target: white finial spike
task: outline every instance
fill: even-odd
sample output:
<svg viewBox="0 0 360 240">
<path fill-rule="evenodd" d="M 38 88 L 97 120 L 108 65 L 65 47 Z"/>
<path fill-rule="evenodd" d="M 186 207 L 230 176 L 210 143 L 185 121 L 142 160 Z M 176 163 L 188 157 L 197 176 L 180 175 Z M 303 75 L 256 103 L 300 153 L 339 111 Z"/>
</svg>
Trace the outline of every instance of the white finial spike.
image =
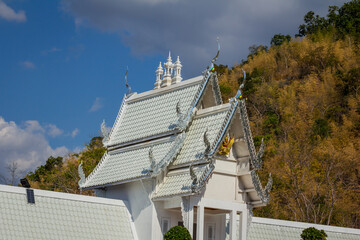
<svg viewBox="0 0 360 240">
<path fill-rule="evenodd" d="M 155 85 L 154 89 L 156 89 L 160 88 L 162 79 L 163 77 L 163 72 L 164 72 L 160 61 L 160 63 L 156 71 L 156 81 L 154 85 Z"/>
<path fill-rule="evenodd" d="M 171 51 L 169 51 L 169 55 L 167 60 L 169 61 L 167 62 L 171 62 L 172 60 L 171 55 Z"/>
<path fill-rule="evenodd" d="M 164 77 L 161 84 L 161 87 L 166 87 L 171 85 L 172 79 L 172 75 L 174 64 L 173 65 L 171 57 L 171 53 L 169 50 L 169 55 L 166 63 L 164 63 L 164 68 L 165 72 L 164 73 Z"/>
<path fill-rule="evenodd" d="M 172 79 L 172 84 L 175 84 L 181 82 L 182 79 L 181 74 L 181 70 L 182 66 L 180 61 L 179 56 L 178 56 L 176 61 L 174 65 L 174 75 Z"/>
</svg>

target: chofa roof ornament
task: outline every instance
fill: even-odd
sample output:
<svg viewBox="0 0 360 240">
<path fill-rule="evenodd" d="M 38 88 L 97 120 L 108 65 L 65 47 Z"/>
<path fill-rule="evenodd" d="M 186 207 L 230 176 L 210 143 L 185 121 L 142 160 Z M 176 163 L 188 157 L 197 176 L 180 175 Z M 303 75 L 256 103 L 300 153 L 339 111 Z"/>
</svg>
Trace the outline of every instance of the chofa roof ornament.
<svg viewBox="0 0 360 240">
<path fill-rule="evenodd" d="M 211 61 L 210 67 L 210 71 L 213 72 L 215 71 L 215 66 L 214 64 L 218 57 L 220 52 L 220 47 L 219 38 L 218 36 L 216 40 L 218 45 L 218 50 L 216 55 Z"/>
<path fill-rule="evenodd" d="M 132 94 L 133 96 L 133 93 L 130 86 L 127 81 L 128 67 L 127 67 L 125 75 L 125 83 L 127 90 L 125 97 L 125 98 L 129 98 Z"/>
</svg>

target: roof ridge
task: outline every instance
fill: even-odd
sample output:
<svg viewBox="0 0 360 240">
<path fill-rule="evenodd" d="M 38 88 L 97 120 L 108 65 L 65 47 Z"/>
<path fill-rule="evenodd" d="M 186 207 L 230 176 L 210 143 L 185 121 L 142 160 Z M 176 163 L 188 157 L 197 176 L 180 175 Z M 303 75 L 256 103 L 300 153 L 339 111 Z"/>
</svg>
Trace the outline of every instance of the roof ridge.
<svg viewBox="0 0 360 240">
<path fill-rule="evenodd" d="M 202 76 L 201 75 L 196 77 L 185 80 L 179 83 L 174 84 L 164 88 L 154 89 L 146 91 L 141 93 L 137 93 L 137 94 L 130 97 L 131 98 L 126 99 L 127 103 L 132 103 L 141 100 L 145 99 L 158 95 L 166 94 L 175 90 L 185 88 L 194 85 L 203 80 Z"/>
</svg>

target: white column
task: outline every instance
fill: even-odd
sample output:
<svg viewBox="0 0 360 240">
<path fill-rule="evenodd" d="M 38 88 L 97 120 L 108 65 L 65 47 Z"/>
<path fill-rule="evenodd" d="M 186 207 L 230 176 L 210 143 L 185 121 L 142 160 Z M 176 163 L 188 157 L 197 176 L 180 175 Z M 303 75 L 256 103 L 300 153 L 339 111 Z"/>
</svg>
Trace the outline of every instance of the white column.
<svg viewBox="0 0 360 240">
<path fill-rule="evenodd" d="M 199 240 L 203 240 L 204 236 L 204 207 L 203 205 L 199 205 L 197 208 L 197 234 L 196 239 Z"/>
<path fill-rule="evenodd" d="M 248 214 L 246 210 L 244 211 L 242 211 L 240 215 L 239 229 L 240 233 L 239 231 L 240 240 L 246 240 L 247 234 L 247 223 L 248 219 L 247 218 L 247 214 Z"/>
<path fill-rule="evenodd" d="M 186 226 L 186 227 L 190 233 L 190 234 L 193 239 L 193 232 L 194 216 L 194 206 L 190 206 L 190 208 L 188 214 L 188 226 Z"/>
<path fill-rule="evenodd" d="M 237 220 L 237 212 L 234 208 L 232 211 L 231 209 L 230 216 L 230 227 L 229 231 L 230 235 L 230 240 L 236 240 L 236 236 Z"/>
</svg>

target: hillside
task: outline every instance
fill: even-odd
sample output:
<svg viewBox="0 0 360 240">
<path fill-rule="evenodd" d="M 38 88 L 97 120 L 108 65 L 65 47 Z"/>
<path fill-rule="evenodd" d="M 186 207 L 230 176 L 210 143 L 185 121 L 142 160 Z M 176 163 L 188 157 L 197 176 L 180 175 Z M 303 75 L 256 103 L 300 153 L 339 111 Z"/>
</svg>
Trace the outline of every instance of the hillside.
<svg viewBox="0 0 360 240">
<path fill-rule="evenodd" d="M 267 146 L 264 158 L 263 180 L 268 173 L 272 173 L 274 184 L 269 205 L 254 212 L 255 216 L 259 216 L 351 227 L 360 227 L 360 101 L 360 64 L 359 45 L 349 36 L 344 39 L 334 41 L 332 34 L 323 35 L 318 34 L 315 41 L 308 38 L 296 38 L 289 42 L 285 41 L 279 46 L 273 46 L 267 51 L 262 48 L 241 65 L 234 66 L 232 70 L 225 69 L 219 79 L 224 101 L 235 95 L 243 76 L 242 69 L 248 74 L 244 92 L 250 116 L 255 142 L 258 146 L 263 137 Z"/>
</svg>

